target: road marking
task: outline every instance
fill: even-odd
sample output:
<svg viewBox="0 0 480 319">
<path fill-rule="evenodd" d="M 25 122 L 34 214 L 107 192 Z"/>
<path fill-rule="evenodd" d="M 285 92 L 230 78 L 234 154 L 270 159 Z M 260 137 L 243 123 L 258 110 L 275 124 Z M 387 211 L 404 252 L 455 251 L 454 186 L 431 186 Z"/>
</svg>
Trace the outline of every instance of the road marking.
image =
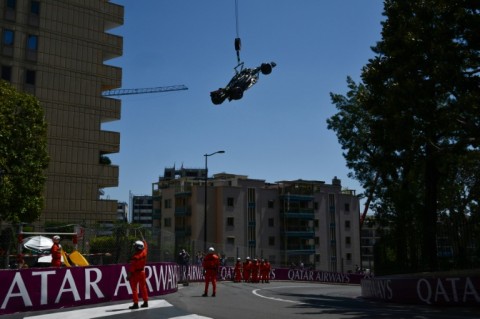
<svg viewBox="0 0 480 319">
<path fill-rule="evenodd" d="M 200 316 L 193 314 L 192 315 L 182 316 L 168 318 L 171 319 L 213 319 L 209 317 Z"/>
<path fill-rule="evenodd" d="M 127 313 L 134 312 L 143 311 L 154 308 L 170 307 L 174 306 L 164 300 L 149 300 L 149 308 L 141 308 L 134 310 L 127 309 L 133 304 L 131 303 L 115 304 L 113 305 L 97 307 L 92 306 L 92 308 L 79 309 L 75 310 L 46 314 L 34 316 L 25 317 L 24 319 L 51 319 L 60 318 L 64 316 L 70 319 L 77 319 L 94 318 L 110 316 Z"/>
<path fill-rule="evenodd" d="M 265 288 L 257 289 L 253 290 L 252 293 L 257 296 L 263 298 L 276 301 L 291 303 L 298 304 L 304 304 L 306 303 L 291 300 L 278 298 L 264 296 L 259 293 L 258 291 L 265 290 L 269 290 L 287 288 L 289 289 L 294 288 L 300 288 L 311 287 L 309 286 L 282 286 L 280 287 Z"/>
</svg>

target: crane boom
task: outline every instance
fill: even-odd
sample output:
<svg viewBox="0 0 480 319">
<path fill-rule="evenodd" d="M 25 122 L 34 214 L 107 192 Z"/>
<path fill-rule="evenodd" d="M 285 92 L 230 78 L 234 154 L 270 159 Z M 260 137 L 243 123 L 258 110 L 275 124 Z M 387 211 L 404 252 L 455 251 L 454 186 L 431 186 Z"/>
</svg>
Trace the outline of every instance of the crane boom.
<svg viewBox="0 0 480 319">
<path fill-rule="evenodd" d="M 118 89 L 110 90 L 102 92 L 102 96 L 116 96 L 127 95 L 142 94 L 155 93 L 172 91 L 187 90 L 189 89 L 184 85 L 174 85 L 172 86 L 159 87 L 145 88 L 123 89 Z"/>
</svg>

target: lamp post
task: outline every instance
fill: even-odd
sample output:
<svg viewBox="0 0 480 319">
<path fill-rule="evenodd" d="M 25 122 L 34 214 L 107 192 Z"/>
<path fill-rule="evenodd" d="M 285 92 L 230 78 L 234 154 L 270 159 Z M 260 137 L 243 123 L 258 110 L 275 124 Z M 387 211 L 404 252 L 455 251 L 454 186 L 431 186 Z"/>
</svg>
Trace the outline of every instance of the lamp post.
<svg viewBox="0 0 480 319">
<path fill-rule="evenodd" d="M 210 154 L 204 154 L 205 158 L 205 166 L 204 187 L 204 250 L 206 253 L 207 249 L 207 192 L 208 172 L 208 164 L 207 166 L 208 157 L 217 154 L 222 154 L 226 152 L 224 150 L 220 150 Z"/>
</svg>

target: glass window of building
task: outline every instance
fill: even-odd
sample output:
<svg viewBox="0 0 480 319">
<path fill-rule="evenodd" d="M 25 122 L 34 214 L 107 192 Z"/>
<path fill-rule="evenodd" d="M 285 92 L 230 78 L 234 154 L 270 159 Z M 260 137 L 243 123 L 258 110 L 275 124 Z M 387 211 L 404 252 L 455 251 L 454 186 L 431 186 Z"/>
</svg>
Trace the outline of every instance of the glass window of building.
<svg viewBox="0 0 480 319">
<path fill-rule="evenodd" d="M 5 29 L 3 32 L 3 41 L 2 41 L 4 46 L 13 46 L 14 42 L 14 32 L 13 30 Z"/>
<path fill-rule="evenodd" d="M 12 68 L 11 66 L 2 66 L 1 69 L 1 79 L 7 81 L 11 82 Z"/>
</svg>

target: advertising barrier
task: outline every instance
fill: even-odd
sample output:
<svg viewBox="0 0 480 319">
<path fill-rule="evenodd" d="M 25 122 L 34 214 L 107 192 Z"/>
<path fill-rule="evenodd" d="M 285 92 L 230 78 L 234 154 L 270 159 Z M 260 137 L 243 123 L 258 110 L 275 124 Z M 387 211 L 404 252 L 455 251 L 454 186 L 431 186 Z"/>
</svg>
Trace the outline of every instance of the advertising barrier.
<svg viewBox="0 0 480 319">
<path fill-rule="evenodd" d="M 80 267 L 64 268 L 37 268 L 13 270 L 0 270 L 0 315 L 18 312 L 43 310 L 85 305 L 118 300 L 124 300 L 131 299 L 131 287 L 126 278 L 128 265 L 115 265 Z M 147 279 L 147 288 L 150 296 L 156 296 L 176 292 L 178 288 L 178 265 L 174 263 L 149 263 L 145 268 Z"/>
<path fill-rule="evenodd" d="M 116 300 L 131 300 L 131 288 L 127 278 L 127 264 L 114 265 L 62 268 L 36 268 L 13 270 L 0 270 L 0 315 L 20 312 L 64 308 L 106 302 Z M 147 288 L 150 296 L 155 296 L 177 292 L 179 278 L 186 278 L 193 282 L 200 282 L 204 280 L 202 267 L 194 265 L 188 267 L 188 273 L 186 277 L 179 276 L 180 267 L 175 263 L 149 263 L 145 268 L 147 279 Z M 320 282 L 325 283 L 348 284 L 360 284 L 360 280 L 367 277 L 357 274 L 345 274 L 304 269 L 277 269 L 271 269 L 270 280 Z M 233 281 L 234 267 L 219 267 L 218 280 Z"/>
<path fill-rule="evenodd" d="M 270 280 L 295 281 L 301 281 L 346 284 L 360 284 L 361 279 L 370 277 L 366 275 L 348 273 L 346 274 L 342 273 L 319 271 L 304 269 L 296 269 L 273 268 L 270 272 Z M 203 281 L 203 270 L 201 266 L 191 265 L 189 269 L 188 277 L 190 281 Z M 234 275 L 234 267 L 226 267 L 220 267 L 218 276 L 220 280 L 229 280 L 233 281 Z"/>
<path fill-rule="evenodd" d="M 385 277 L 379 277 L 362 280 L 361 285 L 361 289 L 362 297 L 366 298 L 398 303 L 409 304 L 420 304 L 440 306 L 480 306 L 480 277 L 476 276 L 451 276 L 445 275 L 434 277 L 414 277 L 406 275 L 405 276 Z"/>
</svg>

